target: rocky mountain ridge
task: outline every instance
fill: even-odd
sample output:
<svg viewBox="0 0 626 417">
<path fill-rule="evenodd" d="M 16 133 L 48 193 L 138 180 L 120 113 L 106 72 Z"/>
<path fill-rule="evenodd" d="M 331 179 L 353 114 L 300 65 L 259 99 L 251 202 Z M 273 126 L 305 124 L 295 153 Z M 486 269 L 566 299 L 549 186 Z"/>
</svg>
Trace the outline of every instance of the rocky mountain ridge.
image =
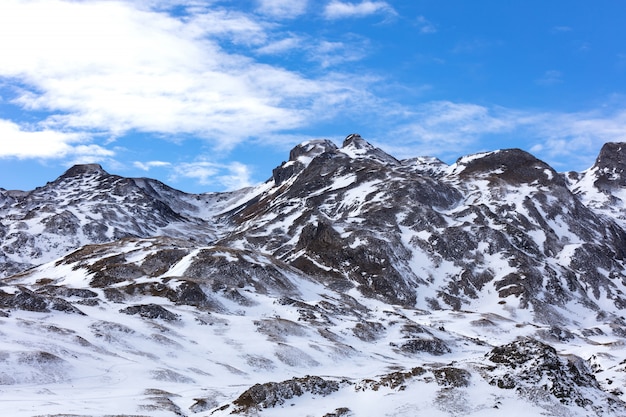
<svg viewBox="0 0 626 417">
<path fill-rule="evenodd" d="M 239 195 L 245 196 L 247 192 L 192 195 L 176 190 L 158 181 L 145 178 L 126 178 L 107 173 L 99 164 L 75 165 L 57 179 L 29 192 L 0 190 L 0 277 L 18 272 L 34 265 L 50 261 L 84 245 L 110 242 L 127 237 L 148 237 L 155 236 L 188 237 L 202 243 L 215 241 L 220 232 L 213 217 L 222 207 L 227 208 Z"/>
<path fill-rule="evenodd" d="M 125 415 L 145 412 L 151 415 L 372 415 L 366 404 L 377 402 L 379 415 L 497 415 L 525 410 L 524 415 L 623 415 L 626 411 L 624 351 L 626 292 L 623 167 L 625 144 L 606 144 L 593 167 L 581 173 L 560 173 L 523 150 L 509 149 L 461 157 L 452 166 L 430 157 L 398 160 L 356 135 L 349 135 L 340 148 L 326 139 L 297 145 L 264 185 L 229 193 L 186 194 L 151 179 L 130 179 L 108 174 L 98 165 L 75 166 L 51 183 L 30 192 L 0 192 L 0 232 L 4 277 L 0 283 L 0 397 L 12 396 L 14 415 Z M 107 405 L 105 392 L 89 393 L 106 383 L 120 404 Z M 122 394 L 125 381 L 133 381 L 132 395 Z M 29 414 L 29 400 L 37 405 L 38 412 Z M 70 391 L 75 401 L 61 400 Z"/>
</svg>

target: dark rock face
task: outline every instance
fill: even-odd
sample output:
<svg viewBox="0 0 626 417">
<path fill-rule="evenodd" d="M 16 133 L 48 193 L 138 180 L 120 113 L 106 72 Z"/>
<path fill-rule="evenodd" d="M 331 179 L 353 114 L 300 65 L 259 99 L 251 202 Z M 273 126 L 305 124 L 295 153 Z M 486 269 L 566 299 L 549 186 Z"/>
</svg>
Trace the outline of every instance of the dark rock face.
<svg viewBox="0 0 626 417">
<path fill-rule="evenodd" d="M 433 370 L 433 373 L 435 377 L 437 382 L 440 386 L 451 387 L 466 387 L 470 385 L 471 378 L 471 374 L 466 370 L 459 368 L 451 367 L 447 366 Z"/>
<path fill-rule="evenodd" d="M 8 294 L 0 289 L 0 308 L 13 309 L 44 313 L 42 312 L 59 311 L 76 314 L 85 315 L 81 311 L 63 298 L 49 295 L 45 293 L 37 293 L 25 287 L 20 286 L 19 291 L 13 294 Z"/>
<path fill-rule="evenodd" d="M 488 356 L 489 360 L 505 370 L 502 375 L 490 379 L 490 383 L 504 389 L 517 389 L 528 394 L 536 388 L 549 393 L 565 404 L 573 403 L 584 408 L 592 403 L 586 396 L 582 388 L 598 388 L 598 383 L 591 372 L 580 358 L 561 359 L 553 347 L 532 339 L 523 339 L 512 343 L 494 348 Z"/>
<path fill-rule="evenodd" d="M 379 338 L 382 333 L 384 333 L 385 329 L 384 324 L 377 322 L 361 322 L 356 324 L 352 330 L 355 335 L 360 339 L 366 341 L 373 341 Z"/>
<path fill-rule="evenodd" d="M 230 249 L 223 247 L 212 247 L 199 251 L 185 272 L 185 276 L 199 280 L 213 292 L 229 292 L 233 294 L 238 290 L 248 286 L 254 288 L 255 292 L 263 294 L 274 292 L 287 295 L 291 293 L 296 294 L 297 290 L 287 277 L 281 268 L 282 264 L 277 260 L 270 263 L 250 252 Z M 246 303 L 245 298 L 238 297 L 239 302 Z"/>
<path fill-rule="evenodd" d="M 626 156 L 626 143 L 606 143 L 602 148 L 598 157 L 592 167 L 580 173 L 572 172 L 566 173 L 563 177 L 578 200 L 598 214 L 608 217 L 617 223 L 622 230 L 626 230 L 626 205 L 623 191 L 626 184 L 626 177 L 624 173 Z"/>
<path fill-rule="evenodd" d="M 396 223 L 405 210 L 413 210 L 407 215 L 419 219 L 430 216 L 437 224 L 445 221 L 429 206 L 449 207 L 461 198 L 457 191 L 428 177 L 416 177 L 410 172 L 402 171 L 399 161 L 367 143 L 359 135 L 352 135 L 345 140 L 343 148 L 324 147 L 325 151 L 314 157 L 298 175 L 290 180 L 290 185 L 281 192 L 259 198 L 233 216 L 235 221 L 250 224 L 249 232 L 273 229 L 272 224 L 298 212 L 298 216 L 285 233 L 273 234 L 262 241 L 260 245 L 281 259 L 289 259 L 290 264 L 310 275 L 325 277 L 333 288 L 349 288 L 356 285 L 360 291 L 396 304 L 411 305 L 415 303 L 414 282 L 422 282 L 403 263 L 409 262 L 410 254 L 401 243 Z M 268 224 L 263 219 L 271 206 L 271 213 L 281 213 Z M 363 223 L 353 224 L 357 213 L 363 213 Z M 347 238 L 337 232 L 334 225 L 349 232 Z M 298 238 L 296 245 L 284 244 Z M 362 241 L 370 244 L 354 245 Z M 345 199 L 346 194 L 350 195 L 351 201 Z M 361 187 L 369 183 L 372 187 Z M 300 254 L 292 258 L 291 253 Z M 229 240 L 239 237 L 235 234 Z"/>
<path fill-rule="evenodd" d="M 298 145 L 291 150 L 289 156 L 289 160 L 273 170 L 273 179 L 275 184 L 279 186 L 288 179 L 301 172 L 307 165 L 310 160 L 324 153 L 334 151 L 338 148 L 330 141 L 326 140 L 313 140 Z"/>
<path fill-rule="evenodd" d="M 622 142 L 620 143 L 606 143 L 602 148 L 592 168 L 597 170 L 597 178 L 594 185 L 601 190 L 610 190 L 626 186 L 626 143 Z"/>
<path fill-rule="evenodd" d="M 155 304 L 148 304 L 144 305 L 137 305 L 128 307 L 124 309 L 120 310 L 120 312 L 131 315 L 139 314 L 142 317 L 152 319 L 160 319 L 168 321 L 174 321 L 178 320 L 178 316 L 176 314 L 172 313 L 163 307 Z"/>
<path fill-rule="evenodd" d="M 75 165 L 66 171 L 60 178 L 65 178 L 80 177 L 86 175 L 103 176 L 110 175 L 98 164 L 78 164 L 80 165 Z"/>
<path fill-rule="evenodd" d="M 244 413 L 251 409 L 258 409 L 274 407 L 283 404 L 287 400 L 308 393 L 320 396 L 325 396 L 338 391 L 340 386 L 338 382 L 327 380 L 314 376 L 298 378 L 277 383 L 272 382 L 254 385 L 239 396 L 233 403 L 238 408 L 232 413 L 239 414 Z"/>
<path fill-rule="evenodd" d="M 440 356 L 451 352 L 451 351 L 442 340 L 435 338 L 413 338 L 402 343 L 399 347 L 400 350 L 408 354 L 419 354 L 423 352 L 429 353 L 436 356 Z"/>
<path fill-rule="evenodd" d="M 501 181 L 510 184 L 530 184 L 535 183 L 541 185 L 549 185 L 553 183 L 560 186 L 564 186 L 565 182 L 550 166 L 536 158 L 532 155 L 520 149 L 507 149 L 488 153 L 481 157 L 471 158 L 466 163 L 463 157 L 457 162 L 465 166 L 460 176 L 468 178 L 476 176 L 486 176 L 493 182 Z"/>
<path fill-rule="evenodd" d="M 326 413 L 323 417 L 348 417 L 352 415 L 353 415 L 349 408 L 347 407 L 341 407 L 336 409 L 335 410 L 335 411 L 330 413 Z"/>
</svg>

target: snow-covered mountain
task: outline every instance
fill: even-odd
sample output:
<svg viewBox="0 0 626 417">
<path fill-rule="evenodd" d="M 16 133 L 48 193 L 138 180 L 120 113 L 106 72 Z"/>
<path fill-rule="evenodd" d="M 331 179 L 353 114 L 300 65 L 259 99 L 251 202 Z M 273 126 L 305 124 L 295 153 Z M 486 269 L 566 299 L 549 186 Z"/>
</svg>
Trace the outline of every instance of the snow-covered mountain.
<svg viewBox="0 0 626 417">
<path fill-rule="evenodd" d="M 29 192 L 0 190 L 0 277 L 18 272 L 32 266 L 53 260 L 84 245 L 109 242 L 128 237 L 142 237 L 163 236 L 192 238 L 201 243 L 212 243 L 219 234 L 214 218 L 219 211 L 227 209 L 239 198 L 243 198 L 249 190 L 243 190 L 233 193 L 190 195 L 171 188 L 157 180 L 126 178 L 108 174 L 99 164 L 75 165 L 54 181 Z"/>
<path fill-rule="evenodd" d="M 466 156 L 449 166 L 433 157 L 398 160 L 353 134 L 339 147 L 326 139 L 299 144 L 263 185 L 230 193 L 188 195 L 151 179 L 130 179 L 108 174 L 98 165 L 75 166 L 51 183 L 30 192 L 0 191 L 0 232 L 4 278 L 0 282 L 0 399 L 11 416 L 197 415 L 326 416 L 488 416 L 493 415 L 626 416 L 626 318 L 626 224 L 624 220 L 626 144 L 606 144 L 593 167 L 583 172 L 561 174 L 523 150 L 511 149 Z"/>
</svg>

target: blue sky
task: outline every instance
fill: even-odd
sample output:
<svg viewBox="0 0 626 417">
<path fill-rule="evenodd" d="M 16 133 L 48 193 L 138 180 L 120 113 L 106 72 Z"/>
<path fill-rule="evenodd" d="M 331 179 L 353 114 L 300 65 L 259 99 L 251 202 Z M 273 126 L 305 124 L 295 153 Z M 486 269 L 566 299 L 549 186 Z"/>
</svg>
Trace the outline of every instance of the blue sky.
<svg viewBox="0 0 626 417">
<path fill-rule="evenodd" d="M 531 152 L 560 171 L 583 170 L 592 165 L 603 142 L 626 141 L 626 4 L 623 0 L 482 1 L 388 0 L 248 0 L 236 1 L 164 0 L 2 0 L 0 7 L 0 188 L 29 190 L 52 180 L 73 164 L 99 162 L 107 171 L 125 176 L 155 178 L 186 192 L 222 191 L 255 184 L 271 177 L 271 169 L 287 159 L 290 148 L 307 139 L 329 138 L 339 145 L 347 134 L 356 133 L 398 158 L 433 155 L 451 164 L 461 155 L 515 146 Z"/>
</svg>

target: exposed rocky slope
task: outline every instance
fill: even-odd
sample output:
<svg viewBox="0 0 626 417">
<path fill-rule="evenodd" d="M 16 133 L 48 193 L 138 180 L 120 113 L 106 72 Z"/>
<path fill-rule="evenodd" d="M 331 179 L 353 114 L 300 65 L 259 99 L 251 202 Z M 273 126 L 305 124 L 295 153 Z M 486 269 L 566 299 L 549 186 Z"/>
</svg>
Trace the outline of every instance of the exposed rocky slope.
<svg viewBox="0 0 626 417">
<path fill-rule="evenodd" d="M 55 181 L 31 192 L 0 192 L 1 233 L 5 274 L 48 260 L 41 265 L 0 280 L 0 400 L 10 400 L 11 415 L 295 415 L 340 416 L 488 415 L 619 416 L 626 414 L 624 343 L 626 339 L 624 262 L 626 246 L 622 203 L 625 144 L 606 144 L 593 167 L 582 173 L 560 174 L 525 151 L 510 149 L 462 157 L 451 166 L 430 157 L 399 161 L 353 134 L 339 147 L 325 139 L 299 144 L 264 185 L 228 194 L 187 195 L 150 179 L 129 179 L 107 174 L 98 165 L 76 166 Z"/>
</svg>

